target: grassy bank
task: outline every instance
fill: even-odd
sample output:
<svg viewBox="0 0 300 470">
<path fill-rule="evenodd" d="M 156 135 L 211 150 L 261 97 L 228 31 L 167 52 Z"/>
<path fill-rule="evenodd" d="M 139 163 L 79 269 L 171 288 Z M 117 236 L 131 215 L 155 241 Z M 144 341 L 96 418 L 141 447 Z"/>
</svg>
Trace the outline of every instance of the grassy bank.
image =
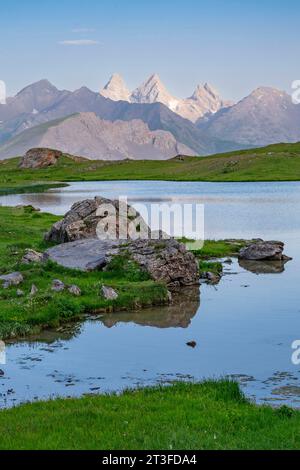
<svg viewBox="0 0 300 470">
<path fill-rule="evenodd" d="M 300 412 L 284 407 L 277 409 L 256 406 L 245 399 L 236 383 L 225 381 L 196 384 L 187 384 L 179 383 L 169 387 L 124 392 L 121 396 L 97 396 L 29 404 L 0 412 L 0 449 L 97 449 L 101 450 L 130 449 L 162 450 L 213 449 L 300 449 Z"/>
<path fill-rule="evenodd" d="M 24 208 L 16 208 L 0 207 L 0 275 L 17 271 L 22 273 L 24 281 L 21 285 L 4 289 L 0 283 L 0 339 L 26 335 L 46 327 L 55 327 L 65 322 L 81 318 L 86 313 L 92 314 L 125 309 L 133 309 L 166 303 L 167 299 L 167 289 L 165 285 L 154 282 L 136 265 L 126 258 L 117 257 L 106 272 L 94 272 L 86 273 L 61 267 L 52 262 L 37 264 L 23 264 L 22 259 L 26 249 L 30 248 L 43 253 L 50 245 L 44 241 L 44 235 L 59 218 L 53 215 L 37 212 L 30 207 Z M 200 270 L 210 270 L 217 273 L 221 271 L 220 263 L 208 263 L 207 260 L 237 254 L 244 241 L 206 241 L 202 250 L 196 252 L 199 262 Z M 59 278 L 66 286 L 77 285 L 83 294 L 79 297 L 75 297 L 66 290 L 60 293 L 56 293 L 51 290 L 52 281 Z M 102 284 L 113 287 L 119 294 L 118 300 L 110 301 L 105 300 L 100 293 Z M 38 291 L 34 296 L 30 295 L 32 285 L 36 286 Z M 23 291 L 23 296 L 18 295 L 19 288 Z"/>
<path fill-rule="evenodd" d="M 236 182 L 247 181 L 300 181 L 300 143 L 295 144 L 277 144 L 262 148 L 227 153 L 206 157 L 188 157 L 176 158 L 166 161 L 127 161 L 115 162 L 84 160 L 77 162 L 65 156 L 56 166 L 40 170 L 21 170 L 17 167 L 21 159 L 17 158 L 0 162 L 0 194 L 16 192 L 26 192 L 34 190 L 42 190 L 49 184 L 54 185 L 61 182 L 103 180 L 157 180 L 190 181 Z"/>
<path fill-rule="evenodd" d="M 76 270 L 65 269 L 51 262 L 44 264 L 22 264 L 22 258 L 27 247 L 43 252 L 48 246 L 43 240 L 44 234 L 58 218 L 52 215 L 36 212 L 29 209 L 0 207 L 0 274 L 6 274 L 10 272 L 19 271 L 24 275 L 24 281 L 20 286 L 7 289 L 0 287 L 0 338 L 5 339 L 10 337 L 24 335 L 48 326 L 54 327 L 64 322 L 81 318 L 84 313 L 97 313 L 114 310 L 131 309 L 164 303 L 167 298 L 167 289 L 164 285 L 153 282 L 135 265 L 124 258 L 116 259 L 108 272 L 100 272 L 82 273 Z M 55 293 L 51 289 L 53 279 L 59 279 L 67 285 L 78 285 L 82 292 L 80 297 L 72 296 L 67 290 L 61 293 Z M 119 297 L 113 301 L 106 301 L 100 293 L 102 284 L 110 286 L 117 290 Z M 38 289 L 38 293 L 31 298 L 30 293 L 33 283 Z M 18 296 L 17 289 L 24 291 L 24 296 Z"/>
</svg>

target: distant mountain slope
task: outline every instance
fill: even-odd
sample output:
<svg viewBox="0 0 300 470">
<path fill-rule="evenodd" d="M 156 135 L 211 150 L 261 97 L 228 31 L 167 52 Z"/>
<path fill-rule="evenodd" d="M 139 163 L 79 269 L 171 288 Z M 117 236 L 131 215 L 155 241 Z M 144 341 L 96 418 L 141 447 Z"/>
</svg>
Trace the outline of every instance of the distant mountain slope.
<svg viewBox="0 0 300 470">
<path fill-rule="evenodd" d="M 218 92 L 206 83 L 204 86 L 198 85 L 191 97 L 184 99 L 174 97 L 170 94 L 158 75 L 154 74 L 150 77 L 131 93 L 129 91 L 122 77 L 115 73 L 104 88 L 100 93 L 104 97 L 109 98 L 115 101 L 124 100 L 133 103 L 145 103 L 150 104 L 157 103 L 161 103 L 168 107 L 170 110 L 187 119 L 194 122 L 208 113 L 214 113 L 220 109 L 233 104 L 222 100 Z"/>
<path fill-rule="evenodd" d="M 291 96 L 284 92 L 273 88 L 261 87 L 254 91 L 248 96 L 232 107 L 220 111 L 206 121 L 200 120 L 198 126 L 202 133 L 202 138 L 209 139 L 213 145 L 213 140 L 232 142 L 239 146 L 244 147 L 262 146 L 274 143 L 283 142 L 296 142 L 300 140 L 300 106 L 293 104 Z"/>
<path fill-rule="evenodd" d="M 66 118 L 45 123 L 25 131 L 14 138 L 0 148 L 0 155 L 1 159 L 25 154 L 30 148 L 37 147 L 56 148 L 66 153 L 77 155 L 93 159 L 109 160 L 136 159 L 151 159 L 158 160 L 171 158 L 179 154 L 191 155 L 195 154 L 191 149 L 177 141 L 171 133 L 159 130 L 155 131 L 150 131 L 148 126 L 140 120 L 110 122 L 99 119 L 94 113 L 81 113 Z"/>
<path fill-rule="evenodd" d="M 195 125 L 174 113 L 161 103 L 147 104 L 132 104 L 125 101 L 113 101 L 105 98 L 99 94 L 92 91 L 85 87 L 83 87 L 73 92 L 62 92 L 49 105 L 37 112 L 24 113 L 14 118 L 8 120 L 0 124 L 0 143 L 3 144 L 25 130 L 46 122 L 57 119 L 60 119 L 75 113 L 86 112 L 93 112 L 100 118 L 113 121 L 118 120 L 126 120 L 139 119 L 146 123 L 151 130 L 164 130 L 172 133 L 176 140 L 184 144 L 190 148 L 196 153 L 203 155 L 213 151 L 204 137 L 201 143 L 202 135 Z"/>
</svg>

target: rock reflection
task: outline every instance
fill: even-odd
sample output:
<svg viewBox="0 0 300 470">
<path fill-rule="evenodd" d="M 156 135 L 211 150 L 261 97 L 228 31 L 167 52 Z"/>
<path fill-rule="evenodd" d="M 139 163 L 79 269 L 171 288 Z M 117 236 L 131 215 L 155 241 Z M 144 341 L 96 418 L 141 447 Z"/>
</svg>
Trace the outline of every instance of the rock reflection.
<svg viewBox="0 0 300 470">
<path fill-rule="evenodd" d="M 182 289 L 181 288 L 180 294 L 173 294 L 173 301 L 169 306 L 153 307 L 147 309 L 130 312 L 113 313 L 105 315 L 101 319 L 102 322 L 108 329 L 120 323 L 134 323 L 138 325 L 162 328 L 187 328 L 190 324 L 192 319 L 196 314 L 200 306 L 200 291 L 198 286 L 194 286 Z"/>
<path fill-rule="evenodd" d="M 277 274 L 281 273 L 285 271 L 285 265 L 287 261 L 286 260 L 270 261 L 262 261 L 244 260 L 240 259 L 239 262 L 240 267 L 241 267 L 246 270 L 256 274 Z"/>
<path fill-rule="evenodd" d="M 56 192 L 52 192 L 48 192 L 32 194 L 23 194 L 22 197 L 22 204 L 27 205 L 32 205 L 35 207 L 56 207 L 61 205 L 62 203 L 62 196 Z"/>
</svg>

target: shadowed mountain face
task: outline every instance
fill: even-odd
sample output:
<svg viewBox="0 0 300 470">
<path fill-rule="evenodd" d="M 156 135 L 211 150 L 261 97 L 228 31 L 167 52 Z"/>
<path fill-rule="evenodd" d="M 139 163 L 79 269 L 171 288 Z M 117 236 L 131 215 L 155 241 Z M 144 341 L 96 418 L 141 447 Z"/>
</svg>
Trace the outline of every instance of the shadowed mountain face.
<svg viewBox="0 0 300 470">
<path fill-rule="evenodd" d="M 204 138 L 202 143 L 201 132 L 190 122 L 174 113 L 161 103 L 147 104 L 132 104 L 125 101 L 112 101 L 84 87 L 74 92 L 51 92 L 45 107 L 41 109 L 41 103 L 39 109 L 31 107 L 40 100 L 35 96 L 35 92 L 39 95 L 39 87 L 34 86 L 28 87 L 35 98 L 25 105 L 18 97 L 8 100 L 8 105 L 0 105 L 0 114 L 2 122 L 0 126 L 0 143 L 4 143 L 24 131 L 40 124 L 82 112 L 94 112 L 99 118 L 112 121 L 121 120 L 127 121 L 135 119 L 141 120 L 147 124 L 150 130 L 163 130 L 171 132 L 177 141 L 192 149 L 197 154 L 210 153 L 210 147 Z M 22 108 L 22 113 L 17 115 L 15 99 L 19 102 L 17 107 Z M 42 95 L 46 94 L 44 89 Z"/>
<path fill-rule="evenodd" d="M 130 95 L 130 100 L 140 102 L 116 101 L 119 91 L 125 99 L 129 93 L 121 77 L 115 77 L 112 83 L 108 84 L 103 93 L 115 99 L 109 99 L 84 87 L 74 92 L 58 90 L 45 79 L 24 89 L 13 98 L 8 98 L 6 104 L 0 104 L 0 145 L 6 145 L 2 155 L 14 158 L 15 140 L 10 141 L 23 132 L 31 128 L 34 135 L 41 133 L 39 128 L 32 130 L 37 126 L 65 118 L 77 113 L 94 113 L 100 119 L 113 122 L 139 120 L 144 122 L 151 131 L 166 131 L 172 134 L 176 141 L 192 150 L 197 155 L 202 155 L 268 145 L 272 143 L 287 142 L 296 142 L 300 140 L 300 106 L 293 104 L 290 95 L 273 88 L 259 88 L 235 105 L 218 110 L 221 106 L 217 93 L 208 85 L 198 87 L 193 95 L 186 100 L 193 109 L 196 102 L 212 110 L 195 123 L 178 115 L 178 108 L 183 103 L 170 104 L 171 96 L 159 82 L 155 75 Z M 32 134 L 28 133 L 21 138 L 32 139 Z M 167 105 L 158 101 L 164 101 Z"/>
<path fill-rule="evenodd" d="M 94 159 L 108 160 L 137 159 L 148 159 L 161 160 L 171 158 L 179 154 L 193 155 L 194 153 L 191 149 L 177 141 L 170 132 L 160 130 L 150 131 L 148 126 L 142 120 L 120 121 L 111 122 L 99 119 L 94 113 L 79 113 L 60 120 L 50 121 L 27 130 L 18 135 L 0 148 L 0 158 L 5 158 L 14 155 L 23 155 L 30 149 L 35 147 L 44 148 L 59 148 L 62 152 Z"/>
<path fill-rule="evenodd" d="M 300 140 L 300 106 L 293 104 L 291 96 L 286 93 L 273 88 L 261 87 L 235 105 L 227 109 L 223 109 L 212 116 L 206 121 L 202 120 L 198 121 L 198 127 L 202 132 L 202 136 L 211 141 L 216 140 L 220 142 L 226 142 L 233 143 L 241 147 L 252 147 L 263 146 L 274 143 L 285 142 L 296 142 Z"/>
</svg>

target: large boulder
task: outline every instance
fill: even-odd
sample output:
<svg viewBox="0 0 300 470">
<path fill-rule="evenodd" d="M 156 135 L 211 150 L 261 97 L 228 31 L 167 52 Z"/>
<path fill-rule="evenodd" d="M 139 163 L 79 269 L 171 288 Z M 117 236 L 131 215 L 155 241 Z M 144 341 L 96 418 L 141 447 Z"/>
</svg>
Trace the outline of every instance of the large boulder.
<svg viewBox="0 0 300 470">
<path fill-rule="evenodd" d="M 199 283 L 199 271 L 198 264 L 194 255 L 186 249 L 185 245 L 172 238 L 169 239 L 153 240 L 134 240 L 127 244 L 118 246 L 118 254 L 129 254 L 132 259 L 156 281 L 166 283 L 170 288 L 174 288 L 182 286 L 190 286 Z M 109 259 L 109 252 L 106 257 Z"/>
<path fill-rule="evenodd" d="M 115 241 L 111 240 L 87 239 L 58 245 L 47 250 L 44 256 L 45 260 L 49 259 L 64 267 L 78 269 L 84 271 L 99 270 L 107 268 L 106 267 L 116 255 L 129 257 L 137 263 L 141 268 L 149 274 L 151 278 L 157 281 L 166 283 L 171 288 L 193 285 L 199 283 L 199 279 L 198 264 L 193 254 L 187 251 L 184 245 L 173 239 L 161 240 L 130 240 L 124 243 L 120 240 Z"/>
<path fill-rule="evenodd" d="M 28 150 L 22 159 L 19 166 L 22 169 L 40 169 L 49 167 L 57 164 L 58 159 L 62 157 L 63 153 L 57 150 L 45 148 L 35 148 Z"/>
<path fill-rule="evenodd" d="M 45 237 L 46 241 L 52 241 L 58 243 L 63 243 L 90 238 L 95 238 L 98 236 L 97 231 L 98 224 L 102 221 L 106 221 L 112 228 L 116 221 L 116 238 L 122 238 L 124 239 L 131 238 L 130 226 L 139 225 L 139 229 L 148 233 L 149 229 L 144 221 L 131 205 L 124 204 L 121 211 L 119 200 L 114 201 L 101 197 L 96 197 L 93 199 L 89 199 L 77 202 L 72 206 L 69 212 L 65 215 L 63 219 L 54 224 Z M 121 221 L 124 228 L 125 226 L 125 236 L 120 236 L 120 227 Z"/>
<path fill-rule="evenodd" d="M 286 260 L 290 259 L 283 254 L 284 247 L 284 243 L 279 241 L 258 241 L 257 243 L 253 243 L 240 250 L 239 254 L 239 258 L 243 260 L 264 261 L 271 261 Z"/>
</svg>

